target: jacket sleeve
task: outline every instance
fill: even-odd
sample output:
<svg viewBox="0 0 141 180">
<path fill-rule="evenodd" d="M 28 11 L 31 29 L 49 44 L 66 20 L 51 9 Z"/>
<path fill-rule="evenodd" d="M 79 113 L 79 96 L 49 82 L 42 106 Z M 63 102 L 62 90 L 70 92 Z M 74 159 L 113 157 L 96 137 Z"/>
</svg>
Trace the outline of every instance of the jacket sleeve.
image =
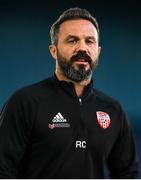
<svg viewBox="0 0 141 180">
<path fill-rule="evenodd" d="M 16 178 L 18 171 L 18 169 L 19 163 L 24 153 L 30 138 L 31 125 L 29 120 L 28 105 L 23 96 L 18 93 L 15 93 L 5 105 L 0 115 L 0 177 L 1 179 L 6 178 L 6 179 L 11 178 Z"/>
<path fill-rule="evenodd" d="M 120 132 L 120 134 L 109 156 L 108 161 L 108 168 L 110 172 L 110 177 L 114 179 L 132 179 L 137 178 L 138 174 L 138 165 L 136 151 L 135 143 L 133 133 L 130 125 L 126 115 L 122 109 L 120 107 L 120 112 L 118 116 L 118 122 L 121 123 Z"/>
</svg>

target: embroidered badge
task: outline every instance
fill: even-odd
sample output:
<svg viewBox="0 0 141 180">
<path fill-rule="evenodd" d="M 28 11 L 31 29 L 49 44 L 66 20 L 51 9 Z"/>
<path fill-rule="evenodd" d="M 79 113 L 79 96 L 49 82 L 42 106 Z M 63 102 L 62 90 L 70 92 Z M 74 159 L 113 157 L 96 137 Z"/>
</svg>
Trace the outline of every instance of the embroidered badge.
<svg viewBox="0 0 141 180">
<path fill-rule="evenodd" d="M 104 129 L 106 129 L 110 126 L 111 122 L 109 115 L 106 113 L 101 111 L 97 111 L 96 114 L 97 116 L 97 120 L 100 126 Z"/>
</svg>

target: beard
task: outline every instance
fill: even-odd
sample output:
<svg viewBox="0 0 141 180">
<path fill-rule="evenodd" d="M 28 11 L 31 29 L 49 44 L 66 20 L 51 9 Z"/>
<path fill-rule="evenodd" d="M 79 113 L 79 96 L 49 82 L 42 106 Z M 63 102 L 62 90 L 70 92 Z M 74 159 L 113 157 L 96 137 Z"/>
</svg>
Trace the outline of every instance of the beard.
<svg viewBox="0 0 141 180">
<path fill-rule="evenodd" d="M 70 59 L 66 59 L 60 54 L 58 48 L 57 50 L 57 56 L 58 64 L 61 70 L 65 76 L 69 79 L 74 81 L 75 82 L 81 82 L 81 81 L 89 79 L 92 75 L 93 71 L 96 69 L 97 65 L 97 60 L 93 62 L 93 61 L 90 56 L 89 56 L 83 51 L 78 51 L 77 54 L 73 55 Z M 82 59 L 89 64 L 89 68 L 86 69 L 86 68 L 85 64 L 76 64 L 76 66 L 74 65 L 75 61 L 77 61 L 82 60 Z"/>
</svg>

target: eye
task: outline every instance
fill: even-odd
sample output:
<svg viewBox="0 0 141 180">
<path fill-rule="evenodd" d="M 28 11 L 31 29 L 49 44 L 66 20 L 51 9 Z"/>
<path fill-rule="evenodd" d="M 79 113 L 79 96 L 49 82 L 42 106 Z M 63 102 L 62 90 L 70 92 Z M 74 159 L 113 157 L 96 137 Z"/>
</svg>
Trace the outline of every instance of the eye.
<svg viewBox="0 0 141 180">
<path fill-rule="evenodd" d="M 88 44 L 94 44 L 95 43 L 93 39 L 87 39 L 86 42 Z"/>
<path fill-rule="evenodd" d="M 74 39 L 69 39 L 68 42 L 70 44 L 75 44 L 76 42 L 76 40 Z"/>
</svg>

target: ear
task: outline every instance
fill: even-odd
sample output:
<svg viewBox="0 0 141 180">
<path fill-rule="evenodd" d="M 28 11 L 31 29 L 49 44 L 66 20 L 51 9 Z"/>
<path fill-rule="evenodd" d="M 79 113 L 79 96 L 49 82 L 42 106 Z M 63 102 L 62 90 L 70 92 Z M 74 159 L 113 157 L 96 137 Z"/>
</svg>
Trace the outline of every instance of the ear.
<svg viewBox="0 0 141 180">
<path fill-rule="evenodd" d="M 49 47 L 50 52 L 52 56 L 56 61 L 57 59 L 57 49 L 55 45 L 51 44 Z"/>
<path fill-rule="evenodd" d="M 99 45 L 98 50 L 98 58 L 101 52 L 101 47 Z"/>
<path fill-rule="evenodd" d="M 98 56 L 96 62 L 96 64 L 98 64 L 99 58 L 99 56 L 101 52 L 101 47 L 99 45 L 98 50 Z"/>
</svg>

